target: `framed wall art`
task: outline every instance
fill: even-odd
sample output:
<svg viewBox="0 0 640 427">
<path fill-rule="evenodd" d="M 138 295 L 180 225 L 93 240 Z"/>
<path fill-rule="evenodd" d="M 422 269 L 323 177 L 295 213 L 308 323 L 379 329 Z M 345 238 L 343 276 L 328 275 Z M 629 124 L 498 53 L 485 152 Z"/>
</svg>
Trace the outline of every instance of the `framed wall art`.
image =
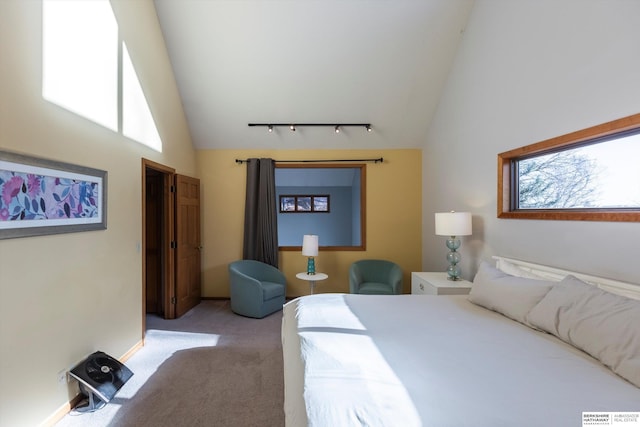
<svg viewBox="0 0 640 427">
<path fill-rule="evenodd" d="M 106 229 L 107 199 L 107 175 L 106 171 L 0 150 L 0 239 L 3 239 Z"/>
<path fill-rule="evenodd" d="M 330 195 L 279 195 L 280 203 L 280 207 L 279 212 L 282 213 L 330 213 L 329 204 Z"/>
</svg>

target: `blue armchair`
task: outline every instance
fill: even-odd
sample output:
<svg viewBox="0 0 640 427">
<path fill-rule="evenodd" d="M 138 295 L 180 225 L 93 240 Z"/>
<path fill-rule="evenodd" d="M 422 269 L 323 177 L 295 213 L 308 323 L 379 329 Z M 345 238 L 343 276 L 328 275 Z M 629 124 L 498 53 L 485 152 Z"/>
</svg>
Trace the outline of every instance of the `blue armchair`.
<svg viewBox="0 0 640 427">
<path fill-rule="evenodd" d="M 382 260 L 372 260 L 362 260 L 354 262 L 350 268 L 349 276 L 350 292 L 353 294 L 400 294 L 403 292 L 402 279 L 402 270 L 398 265 L 390 261 Z"/>
<path fill-rule="evenodd" d="M 231 308 L 234 313 L 248 317 L 261 318 L 282 309 L 285 302 L 286 290 L 286 280 L 284 274 L 274 267 L 268 264 L 253 260 L 240 260 L 230 263 L 228 267 L 230 279 L 230 296 Z"/>
</svg>

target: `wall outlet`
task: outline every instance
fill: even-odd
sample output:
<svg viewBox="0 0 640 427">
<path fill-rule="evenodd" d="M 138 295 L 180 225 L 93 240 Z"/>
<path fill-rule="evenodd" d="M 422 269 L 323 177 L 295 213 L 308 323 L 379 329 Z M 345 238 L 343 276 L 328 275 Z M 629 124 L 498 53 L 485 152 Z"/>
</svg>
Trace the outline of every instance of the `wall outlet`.
<svg viewBox="0 0 640 427">
<path fill-rule="evenodd" d="M 57 381 L 59 385 L 66 385 L 68 382 L 68 374 L 66 369 L 63 369 L 57 373 Z"/>
</svg>

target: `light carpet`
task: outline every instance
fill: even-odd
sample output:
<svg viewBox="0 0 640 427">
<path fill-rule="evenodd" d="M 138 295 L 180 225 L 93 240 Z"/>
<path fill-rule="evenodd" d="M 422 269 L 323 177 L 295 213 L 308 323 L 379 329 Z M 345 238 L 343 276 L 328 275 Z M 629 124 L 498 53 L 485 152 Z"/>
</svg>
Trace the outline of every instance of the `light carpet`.
<svg viewBox="0 0 640 427">
<path fill-rule="evenodd" d="M 231 312 L 228 300 L 206 300 L 179 319 L 167 320 L 148 315 L 145 345 L 125 363 L 135 374 L 105 407 L 95 412 L 81 414 L 71 411 L 55 427 L 144 426 L 214 426 L 273 427 L 284 426 L 283 402 L 284 396 L 282 351 L 280 333 L 282 312 L 277 312 L 263 319 L 244 318 Z"/>
</svg>

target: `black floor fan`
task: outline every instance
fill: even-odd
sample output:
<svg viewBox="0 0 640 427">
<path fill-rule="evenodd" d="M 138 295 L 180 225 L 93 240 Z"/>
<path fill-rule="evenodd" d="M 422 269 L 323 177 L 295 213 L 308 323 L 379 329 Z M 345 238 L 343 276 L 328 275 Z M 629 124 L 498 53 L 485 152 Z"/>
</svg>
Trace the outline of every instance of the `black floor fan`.
<svg viewBox="0 0 640 427">
<path fill-rule="evenodd" d="M 78 380 L 80 391 L 86 398 L 75 407 L 74 411 L 79 413 L 92 412 L 102 408 L 109 402 L 126 382 L 130 379 L 133 374 L 127 367 L 116 359 L 101 351 L 97 351 L 89 356 L 77 365 L 70 371 L 70 375 Z"/>
</svg>

